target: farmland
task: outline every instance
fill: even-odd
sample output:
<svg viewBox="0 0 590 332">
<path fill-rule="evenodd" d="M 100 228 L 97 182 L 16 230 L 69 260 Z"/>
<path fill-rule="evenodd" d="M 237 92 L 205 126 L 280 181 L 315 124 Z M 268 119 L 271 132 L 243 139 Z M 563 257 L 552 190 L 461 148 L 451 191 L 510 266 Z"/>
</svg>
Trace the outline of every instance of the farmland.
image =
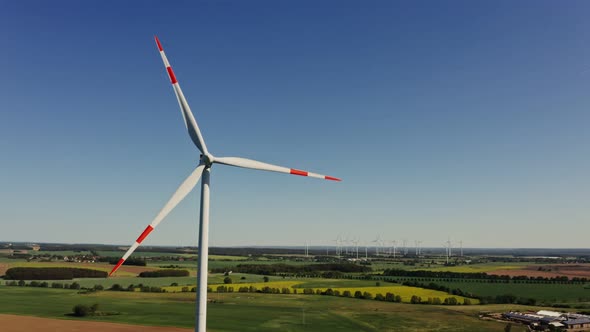
<svg viewBox="0 0 590 332">
<path fill-rule="evenodd" d="M 439 262 L 434 264 L 430 263 L 422 263 L 409 265 L 407 264 L 403 264 L 401 260 L 396 261 L 398 262 L 386 261 L 377 261 L 372 263 L 373 270 L 376 272 L 381 272 L 387 269 L 399 269 L 413 271 L 421 270 L 432 271 L 444 271 L 466 273 L 485 272 L 485 273 L 498 270 L 518 270 L 532 264 L 519 262 L 517 263 L 495 262 L 491 262 L 471 264 L 465 264 L 450 266 L 446 266 Z"/>
<path fill-rule="evenodd" d="M 367 262 L 349 261 L 333 256 L 304 256 L 291 253 L 250 255 L 244 250 L 232 248 L 229 255 L 218 249 L 221 254 L 210 256 L 209 266 L 214 273 L 209 274 L 209 292 L 208 323 L 210 331 L 250 330 L 255 331 L 344 330 L 383 331 L 495 331 L 502 330 L 505 323 L 479 320 L 478 315 L 480 311 L 524 308 L 516 304 L 498 305 L 481 305 L 478 298 L 485 303 L 501 303 L 495 297 L 509 295 L 515 298 L 509 303 L 530 303 L 586 308 L 590 307 L 590 287 L 583 282 L 524 280 L 495 280 L 489 276 L 496 271 L 525 271 L 559 273 L 577 265 L 561 266 L 553 261 L 545 263 L 536 260 L 478 257 L 469 260 L 456 258 L 449 266 L 438 257 L 370 257 Z M 34 287 L 0 286 L 0 313 L 37 316 L 73 320 L 67 314 L 75 304 L 99 304 L 101 309 L 116 314 L 84 318 L 92 321 L 163 326 L 192 327 L 194 323 L 194 306 L 196 278 L 196 254 L 174 249 L 170 252 L 153 249 L 134 255 L 144 260 L 147 266 L 124 265 L 112 278 L 78 278 L 73 280 L 51 281 L 68 285 L 75 282 L 82 288 L 95 288 L 99 291 Z M 11 267 L 80 267 L 109 272 L 114 265 L 108 263 L 84 261 L 82 256 L 92 252 L 91 258 L 104 257 L 116 259 L 124 253 L 119 250 L 67 250 L 58 251 L 40 251 L 36 253 L 73 254 L 68 262 L 50 255 L 50 260 L 38 256 L 0 257 L 0 273 Z M 139 278 L 139 272 L 169 268 L 189 270 L 188 277 Z M 411 276 L 419 271 L 429 271 L 441 276 L 446 271 L 456 274 L 443 277 Z M 461 305 L 436 305 L 451 298 Z M 401 271 L 399 275 L 382 274 L 389 269 Z M 447 288 L 443 290 L 428 287 L 429 282 Z M 417 282 L 421 284 L 402 285 L 403 282 Z M 248 321 L 248 328 L 244 328 L 243 321 Z M 389 293 L 395 296 L 383 299 Z"/>
<path fill-rule="evenodd" d="M 233 285 L 213 284 L 208 286 L 214 290 L 219 286 L 252 287 L 257 289 L 261 289 L 265 287 L 282 289 L 283 288 L 295 289 L 302 293 L 304 289 L 310 289 L 315 292 L 319 291 L 324 292 L 328 289 L 342 293 L 347 291 L 353 294 L 357 291 L 363 293 L 367 292 L 374 296 L 377 294 L 385 295 L 386 293 L 390 293 L 401 296 L 402 302 L 409 303 L 412 296 L 418 296 L 424 299 L 437 297 L 443 299 L 451 296 L 448 293 L 421 288 L 387 284 L 380 286 L 376 286 L 374 282 L 370 287 L 367 282 L 344 281 L 339 286 L 339 282 L 331 282 L 330 287 L 322 286 L 322 279 L 309 282 L 292 280 L 293 281 L 276 281 L 257 283 L 242 283 Z M 180 286 L 176 287 L 163 287 L 169 291 L 181 291 Z M 453 296 L 462 304 L 465 298 L 460 296 Z M 477 300 L 473 300 L 473 304 L 477 304 Z M 311 285 L 317 285 L 312 288 Z"/>
<path fill-rule="evenodd" d="M 112 265 L 105 263 L 79 263 L 57 262 L 35 262 L 17 261 L 13 260 L 12 262 L 0 263 L 0 264 L 4 264 L 1 268 L 0 273 L 3 275 L 5 271 L 9 268 L 14 267 L 39 267 L 37 268 L 46 267 L 68 267 L 89 268 L 101 271 L 108 272 L 112 269 Z M 129 277 L 136 276 L 139 272 L 153 269 L 151 268 L 132 266 L 125 265 L 120 269 L 119 276 L 125 276 Z"/>
<path fill-rule="evenodd" d="M 590 306 L 590 289 L 587 284 L 580 283 L 574 284 L 544 283 L 532 283 L 516 282 L 512 281 L 507 283 L 493 283 L 483 280 L 468 281 L 457 279 L 437 279 L 431 278 L 427 279 L 421 278 L 416 278 L 412 279 L 404 278 L 410 280 L 415 280 L 422 283 L 428 283 L 433 282 L 439 285 L 443 285 L 453 289 L 461 289 L 462 291 L 472 293 L 479 296 L 494 296 L 498 295 L 511 294 L 517 297 L 535 299 L 541 304 L 547 305 L 558 304 L 567 304 L 582 307 Z"/>
<path fill-rule="evenodd" d="M 421 331 L 425 330 L 448 331 L 499 331 L 506 324 L 479 320 L 476 315 L 478 310 L 486 310 L 486 306 L 473 306 L 474 311 L 463 311 L 447 306 L 410 305 L 367 300 L 347 299 L 329 296 L 281 295 L 225 293 L 221 295 L 221 301 L 210 304 L 208 310 L 208 325 L 210 331 L 299 331 L 311 329 L 317 331 L 351 330 L 362 331 Z M 164 326 L 192 327 L 194 323 L 194 293 L 169 293 L 159 294 L 131 292 L 100 292 L 82 295 L 70 290 L 37 289 L 22 287 L 10 287 L 0 286 L 0 312 L 7 313 L 65 319 L 76 319 L 64 315 L 71 311 L 72 306 L 79 303 L 88 304 L 98 303 L 103 310 L 120 313 L 116 315 L 87 318 L 95 321 Z"/>
</svg>

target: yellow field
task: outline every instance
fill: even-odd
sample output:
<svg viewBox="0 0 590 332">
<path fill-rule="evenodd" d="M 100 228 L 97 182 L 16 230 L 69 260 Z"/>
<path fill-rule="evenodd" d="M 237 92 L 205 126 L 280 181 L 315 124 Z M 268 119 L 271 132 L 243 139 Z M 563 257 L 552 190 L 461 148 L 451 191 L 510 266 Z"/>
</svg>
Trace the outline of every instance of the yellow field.
<svg viewBox="0 0 590 332">
<path fill-rule="evenodd" d="M 455 297 L 461 304 L 466 297 L 463 297 L 449 294 L 445 292 L 401 285 L 387 285 L 383 286 L 361 287 L 333 287 L 331 290 L 338 291 L 342 294 L 345 291 L 350 291 L 352 295 L 357 291 L 370 293 L 373 296 L 379 293 L 385 296 L 387 292 L 401 296 L 403 302 L 410 302 L 411 297 L 415 295 L 421 297 L 424 302 L 429 298 L 440 298 L 442 302 L 446 297 Z M 215 292 L 218 286 L 222 286 L 233 287 L 236 293 L 240 287 L 248 287 L 252 286 L 260 290 L 265 287 L 276 288 L 290 288 L 292 291 L 295 287 L 299 294 L 303 294 L 304 288 L 297 288 L 296 286 L 304 283 L 306 281 L 269 281 L 271 282 L 251 283 L 225 284 L 210 284 L 209 287 Z M 167 286 L 162 288 L 169 292 L 181 292 L 184 286 Z M 318 290 L 322 292 L 327 290 L 327 287 L 313 287 L 314 292 Z M 477 304 L 480 302 L 475 299 L 470 299 L 472 304 Z"/>
</svg>

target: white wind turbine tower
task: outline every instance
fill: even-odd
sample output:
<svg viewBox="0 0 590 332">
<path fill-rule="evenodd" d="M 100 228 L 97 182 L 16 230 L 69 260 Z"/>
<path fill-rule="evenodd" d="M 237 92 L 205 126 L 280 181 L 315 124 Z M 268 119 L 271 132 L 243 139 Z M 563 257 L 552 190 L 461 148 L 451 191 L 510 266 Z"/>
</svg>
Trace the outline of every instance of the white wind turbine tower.
<svg viewBox="0 0 590 332">
<path fill-rule="evenodd" d="M 450 237 L 447 242 L 448 246 L 449 257 L 453 256 L 452 255 L 452 244 L 450 240 Z"/>
<path fill-rule="evenodd" d="M 443 242 L 443 246 L 445 249 L 446 263 L 448 266 L 449 262 L 449 249 L 448 244 L 446 241 L 444 244 Z"/>
<path fill-rule="evenodd" d="M 336 239 L 334 241 L 336 244 L 336 255 L 339 259 L 340 257 L 340 235 L 338 235 Z"/>
<path fill-rule="evenodd" d="M 346 252 L 346 256 L 348 256 L 350 247 L 350 241 L 351 241 L 348 237 L 348 236 L 344 238 L 344 249 Z"/>
<path fill-rule="evenodd" d="M 338 257 L 341 258 L 339 257 L 343 256 L 343 240 L 341 236 L 339 234 L 338 241 L 338 254 L 339 252 Z"/>
<path fill-rule="evenodd" d="M 460 244 L 460 257 L 463 257 L 463 242 L 461 239 Z"/>
<path fill-rule="evenodd" d="M 360 241 L 358 238 L 354 238 L 356 239 L 352 240 L 356 250 L 356 258 L 358 261 L 359 257 L 359 254 L 358 245 Z"/>
<path fill-rule="evenodd" d="M 340 181 L 340 179 L 300 170 L 283 167 L 248 159 L 236 157 L 216 157 L 208 151 L 200 130 L 180 87 L 159 41 L 155 36 L 156 43 L 176 95 L 189 136 L 201 153 L 199 164 L 183 182 L 153 220 L 145 229 L 111 271 L 109 275 L 113 274 L 125 261 L 142 242 L 172 210 L 179 202 L 183 200 L 196 185 L 202 176 L 201 187 L 200 216 L 199 229 L 199 254 L 198 261 L 196 321 L 195 331 L 206 332 L 207 286 L 208 260 L 209 201 L 210 193 L 210 181 L 211 167 L 215 164 L 220 164 L 238 167 L 305 176 L 329 180 Z"/>
<path fill-rule="evenodd" d="M 375 245 L 376 256 L 379 256 L 379 247 L 382 246 L 382 243 L 380 235 L 377 235 L 376 239 L 372 241 Z"/>
<path fill-rule="evenodd" d="M 397 242 L 398 241 L 395 240 L 391 241 L 391 242 L 393 250 L 393 257 L 395 260 L 396 256 L 397 246 Z"/>
<path fill-rule="evenodd" d="M 416 256 L 420 256 L 421 255 L 421 251 L 422 247 L 421 248 L 422 241 L 416 240 Z"/>
</svg>

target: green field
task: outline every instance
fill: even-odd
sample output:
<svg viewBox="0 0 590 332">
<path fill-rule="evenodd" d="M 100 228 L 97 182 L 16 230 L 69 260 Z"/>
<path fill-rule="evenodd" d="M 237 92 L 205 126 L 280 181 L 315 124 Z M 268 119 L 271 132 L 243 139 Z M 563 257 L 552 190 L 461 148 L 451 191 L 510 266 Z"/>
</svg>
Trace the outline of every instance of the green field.
<svg viewBox="0 0 590 332">
<path fill-rule="evenodd" d="M 258 290 L 262 290 L 265 287 L 281 289 L 286 288 L 292 291 L 297 290 L 300 295 L 304 289 L 311 289 L 315 292 L 324 292 L 329 288 L 342 294 L 344 291 L 348 291 L 352 294 L 359 290 L 363 295 L 366 291 L 373 296 L 380 294 L 384 296 L 388 293 L 400 296 L 402 302 L 409 303 L 413 295 L 420 296 L 424 302 L 429 298 L 438 298 L 442 300 L 449 297 L 453 297 L 461 303 L 465 301 L 465 297 L 452 295 L 445 292 L 390 283 L 384 283 L 377 287 L 374 283 L 367 283 L 363 281 L 356 282 L 352 280 L 344 280 L 340 283 L 336 279 L 328 283 L 321 279 L 310 279 L 312 280 L 303 279 L 283 280 L 264 282 L 243 283 L 229 284 L 208 284 L 214 292 L 220 286 L 234 287 L 234 292 L 237 292 L 239 287 L 254 287 Z M 169 292 L 182 292 L 182 286 L 168 286 L 163 288 Z M 479 300 L 471 299 L 471 304 L 478 304 Z M 314 285 L 319 287 L 308 287 Z"/>
<path fill-rule="evenodd" d="M 533 298 L 545 304 L 558 303 L 573 303 L 578 302 L 583 303 L 587 302 L 590 303 L 590 289 L 581 284 L 536 284 L 516 283 L 512 282 L 508 283 L 490 283 L 442 282 L 440 283 L 452 288 L 458 288 L 482 296 L 492 296 L 504 294 L 511 294 L 525 298 Z"/>
<path fill-rule="evenodd" d="M 165 286 L 169 286 L 173 283 L 176 283 L 180 286 L 184 286 L 188 285 L 192 287 L 196 285 L 196 276 L 190 276 L 186 277 L 167 277 L 151 278 L 129 277 L 105 278 L 78 278 L 71 280 L 45 280 L 50 284 L 53 282 L 57 282 L 66 284 L 70 284 L 75 281 L 83 287 L 91 288 L 95 285 L 101 285 L 106 288 L 110 288 L 113 284 L 118 284 L 126 288 L 128 286 L 132 284 L 135 285 L 143 284 L 145 286 L 156 286 L 160 287 Z M 262 276 L 250 274 L 232 274 L 231 277 L 234 283 L 246 283 L 261 282 L 263 281 Z M 222 284 L 225 277 L 223 274 L 211 274 L 208 280 L 210 284 Z M 285 280 L 283 277 L 269 276 L 269 281 L 276 281 Z M 246 279 L 241 279 L 243 277 Z"/>
<path fill-rule="evenodd" d="M 320 296 L 233 293 L 216 295 L 210 294 L 210 298 L 220 300 L 208 305 L 208 331 L 334 331 L 338 330 L 355 331 L 437 331 L 443 332 L 502 331 L 506 323 L 484 321 L 477 319 L 477 312 L 481 310 L 495 310 L 494 306 L 448 306 L 411 305 L 367 300 L 348 299 L 329 296 Z M 120 315 L 93 317 L 87 319 L 123 323 L 188 327 L 194 327 L 194 293 L 159 293 L 101 292 L 83 295 L 70 290 L 61 290 L 21 287 L 10 287 L 0 286 L 0 313 L 6 313 L 68 319 L 76 319 L 65 316 L 75 304 L 88 304 L 99 303 L 101 311 L 116 312 Z M 520 327 L 515 325 L 512 331 L 525 331 Z M 518 310 L 518 305 L 510 307 Z"/>
<path fill-rule="evenodd" d="M 87 255 L 91 255 L 93 254 L 89 251 L 74 251 L 68 250 L 70 251 L 45 251 L 41 250 L 37 251 L 29 250 L 28 253 L 32 255 L 46 255 L 50 256 L 54 255 L 63 256 Z"/>
<path fill-rule="evenodd" d="M 434 264 L 422 263 L 414 265 L 406 265 L 398 261 L 394 262 L 390 261 L 376 261 L 371 264 L 371 268 L 376 272 L 381 272 L 386 269 L 397 269 L 413 271 L 419 270 L 436 271 L 444 271 L 466 273 L 478 273 L 494 271 L 494 270 L 517 269 L 527 266 L 534 265 L 536 264 L 519 262 L 517 263 L 495 262 L 476 264 L 465 264 L 454 266 L 446 266 L 441 263 L 439 264 Z"/>
</svg>

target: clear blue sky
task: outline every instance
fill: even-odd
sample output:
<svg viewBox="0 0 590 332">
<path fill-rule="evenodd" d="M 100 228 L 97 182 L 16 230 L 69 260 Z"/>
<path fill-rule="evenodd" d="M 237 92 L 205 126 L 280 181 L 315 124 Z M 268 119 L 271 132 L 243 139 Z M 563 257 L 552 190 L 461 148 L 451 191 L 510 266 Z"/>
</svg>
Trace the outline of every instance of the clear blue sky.
<svg viewBox="0 0 590 332">
<path fill-rule="evenodd" d="M 198 161 L 198 152 L 186 134 L 180 112 L 152 36 L 158 34 L 213 154 L 221 156 L 241 156 L 340 177 L 341 183 L 217 166 L 212 173 L 211 245 L 276 245 L 327 244 L 339 234 L 371 241 L 379 234 L 386 240 L 421 239 L 425 246 L 438 246 L 449 237 L 469 247 L 589 247 L 590 135 L 590 3 L 583 1 L 558 2 L 552 1 L 404 1 L 268 1 L 50 1 L 8 1 L 0 4 L 2 43 L 0 86 L 0 240 L 131 244 Z M 197 189 L 145 240 L 148 245 L 197 245 L 198 193 Z"/>
</svg>

